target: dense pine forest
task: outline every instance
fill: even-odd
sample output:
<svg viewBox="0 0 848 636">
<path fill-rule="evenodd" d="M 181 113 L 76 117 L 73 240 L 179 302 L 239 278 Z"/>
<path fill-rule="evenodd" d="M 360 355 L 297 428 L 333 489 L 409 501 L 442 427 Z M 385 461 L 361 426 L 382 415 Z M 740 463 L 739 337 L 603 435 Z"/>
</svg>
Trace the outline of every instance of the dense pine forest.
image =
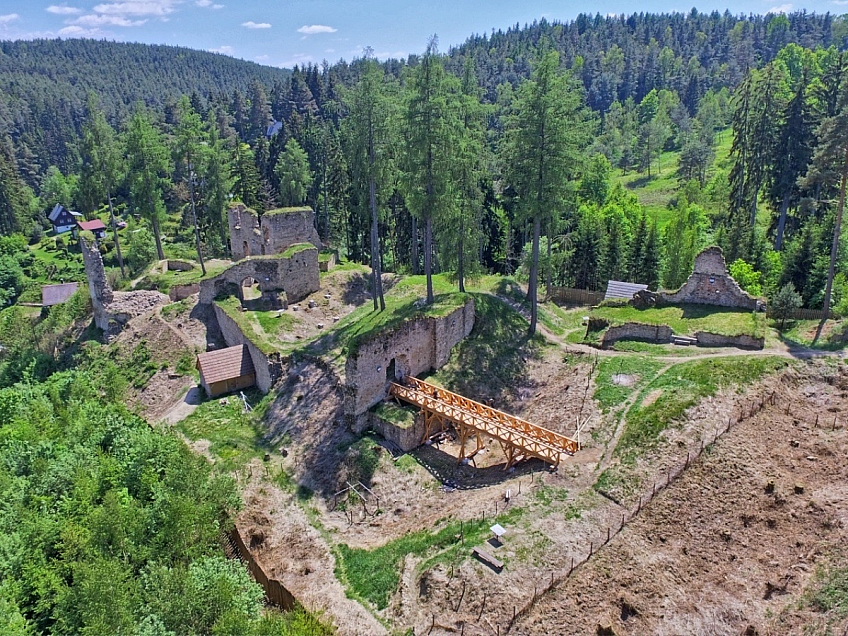
<svg viewBox="0 0 848 636">
<path fill-rule="evenodd" d="M 322 242 L 348 260 L 370 265 L 374 312 L 385 308 L 380 273 L 427 274 L 427 303 L 436 299 L 431 275 L 446 272 L 458 290 L 481 273 L 511 274 L 526 286 L 534 332 L 538 300 L 554 286 L 602 290 L 610 278 L 672 289 L 686 281 L 697 253 L 712 243 L 722 247 L 731 272 L 744 289 L 783 307 L 803 305 L 848 317 L 848 259 L 841 233 L 848 165 L 848 16 L 793 14 L 741 16 L 693 11 L 687 14 L 582 15 L 568 24 L 546 21 L 475 36 L 444 53 L 435 36 L 407 60 L 362 59 L 282 70 L 183 48 L 87 40 L 0 42 L 0 615 L 0 632 L 12 634 L 265 634 L 326 633 L 315 618 L 299 611 L 285 617 L 262 609 L 262 593 L 244 569 L 222 557 L 221 538 L 240 502 L 236 485 L 170 435 L 152 429 L 123 405 L 131 373 L 150 376 L 157 368 L 141 344 L 127 360 L 115 360 L 75 329 L 88 310 L 84 292 L 31 320 L 22 304 L 38 301 L 42 283 L 85 279 L 78 244 L 67 235 L 54 235 L 46 216 L 57 203 L 109 227 L 99 246 L 115 289 L 144 288 L 150 263 L 166 258 L 229 258 L 227 207 L 238 201 L 260 212 L 309 204 Z"/>
<path fill-rule="evenodd" d="M 47 226 L 44 215 L 58 202 L 92 216 L 108 211 L 134 225 L 126 260 L 135 272 L 164 251 L 192 253 L 195 217 L 202 256 L 227 255 L 225 206 L 233 198 L 259 210 L 306 203 L 314 208 L 321 237 L 352 260 L 371 263 L 375 271 L 453 271 L 462 279 L 480 270 L 514 273 L 552 285 L 600 289 L 610 277 L 676 288 L 685 278 L 695 253 L 708 242 L 719 242 L 742 281 L 754 292 L 771 294 L 790 283 L 812 308 L 824 304 L 829 270 L 841 273 L 841 251 L 830 258 L 841 170 L 838 155 L 844 133 L 848 23 L 844 17 L 800 13 L 745 17 L 693 11 L 687 15 L 580 16 L 571 23 L 540 22 L 476 37 L 442 55 L 435 35 L 423 55 L 380 63 L 369 57 L 284 72 L 193 50 L 77 40 L 3 43 L 0 61 L 2 148 L 0 155 L 0 227 L 39 242 Z M 671 191 L 660 208 L 642 205 L 637 195 L 662 183 Z M 846 282 L 836 276 L 837 305 Z M 123 257 L 111 262 L 128 275 Z"/>
</svg>

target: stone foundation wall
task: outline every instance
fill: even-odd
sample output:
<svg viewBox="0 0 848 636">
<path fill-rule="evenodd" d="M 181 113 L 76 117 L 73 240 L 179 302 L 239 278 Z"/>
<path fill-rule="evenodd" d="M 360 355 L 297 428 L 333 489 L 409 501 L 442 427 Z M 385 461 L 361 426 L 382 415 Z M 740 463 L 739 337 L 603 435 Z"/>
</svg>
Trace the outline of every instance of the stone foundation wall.
<svg viewBox="0 0 848 636">
<path fill-rule="evenodd" d="M 227 315 L 225 311 L 218 306 L 213 304 L 216 318 L 222 334 L 227 346 L 247 345 L 255 370 L 257 387 L 266 394 L 283 375 L 284 367 L 284 361 L 278 353 L 266 355 L 243 333 L 235 321 Z"/>
<path fill-rule="evenodd" d="M 166 269 L 169 271 L 190 271 L 194 269 L 194 265 L 188 261 L 173 259 L 169 259 L 166 263 Z"/>
<path fill-rule="evenodd" d="M 425 432 L 423 415 L 419 412 L 415 417 L 414 425 L 407 427 L 402 427 L 382 418 L 377 413 L 369 412 L 359 418 L 363 423 L 362 430 L 371 430 L 396 445 L 406 453 L 420 445 Z"/>
<path fill-rule="evenodd" d="M 169 297 L 172 302 L 182 300 L 194 294 L 199 293 L 200 289 L 199 283 L 190 283 L 192 284 L 176 285 L 172 286 L 169 291 Z"/>
<path fill-rule="evenodd" d="M 764 307 L 764 302 L 746 293 L 728 273 L 722 251 L 719 247 L 713 246 L 702 251 L 696 258 L 693 272 L 681 288 L 675 292 L 660 291 L 662 301 L 669 304 L 683 304 L 687 303 L 712 305 L 753 310 Z"/>
<path fill-rule="evenodd" d="M 440 318 L 422 317 L 410 320 L 390 331 L 378 334 L 365 343 L 360 344 L 355 354 L 347 358 L 344 408 L 349 424 L 354 427 L 358 417 L 387 396 L 388 381 L 397 381 L 408 375 L 415 376 L 445 364 L 453 347 L 471 332 L 474 324 L 474 302 L 470 299 L 465 305 Z"/>
<path fill-rule="evenodd" d="M 618 326 L 609 327 L 605 333 L 601 341 L 602 348 L 611 348 L 617 341 L 624 340 L 634 340 L 655 343 L 671 343 L 673 332 L 671 328 L 665 325 L 652 325 L 640 323 L 629 322 Z"/>
<path fill-rule="evenodd" d="M 318 249 L 308 248 L 297 252 L 288 258 L 283 256 L 250 258 L 239 261 L 217 276 L 201 281 L 199 303 L 209 304 L 220 294 L 225 294 L 234 289 L 241 299 L 241 282 L 249 277 L 258 281 L 260 291 L 270 296 L 280 292 L 285 292 L 286 302 L 297 302 L 320 289 L 320 278 L 318 264 Z"/>
<path fill-rule="evenodd" d="M 735 336 L 727 336 L 705 332 L 697 332 L 695 335 L 699 346 L 712 347 L 722 347 L 726 346 L 744 349 L 754 349 L 759 350 L 764 348 L 764 338 L 751 336 L 746 334 Z"/>
<path fill-rule="evenodd" d="M 255 211 L 239 203 L 229 207 L 228 218 L 230 232 L 231 252 L 234 260 L 240 260 L 252 256 L 261 256 L 279 254 L 292 245 L 306 242 L 311 243 L 320 249 L 322 245 L 314 225 L 315 214 L 310 207 L 287 208 L 269 211 L 260 217 Z"/>
</svg>

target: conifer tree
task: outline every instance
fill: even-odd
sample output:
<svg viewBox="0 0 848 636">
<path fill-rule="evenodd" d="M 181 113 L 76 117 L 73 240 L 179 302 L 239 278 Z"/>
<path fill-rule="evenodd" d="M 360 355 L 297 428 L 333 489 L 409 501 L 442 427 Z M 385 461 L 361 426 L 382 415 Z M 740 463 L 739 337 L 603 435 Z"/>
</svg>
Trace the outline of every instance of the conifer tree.
<svg viewBox="0 0 848 636">
<path fill-rule="evenodd" d="M 285 207 L 303 205 L 306 200 L 307 194 L 313 178 L 309 166 L 307 154 L 295 139 L 291 138 L 287 142 L 284 150 L 278 158 L 275 171 L 280 181 L 280 204 Z"/>
<path fill-rule="evenodd" d="M 153 124 L 148 114 L 140 104 L 135 110 L 129 121 L 125 136 L 125 142 L 128 159 L 128 178 L 131 198 L 134 206 L 151 222 L 154 236 L 158 259 L 163 261 L 165 257 L 162 249 L 160 223 L 165 216 L 164 191 L 169 182 L 168 177 L 173 171 L 168 149 L 161 133 Z"/>
<path fill-rule="evenodd" d="M 188 183 L 190 203 L 195 240 L 195 245 L 199 263 L 201 267 L 202 275 L 206 276 L 206 269 L 201 247 L 200 234 L 198 224 L 195 196 L 195 184 L 197 172 L 200 166 L 200 144 L 202 140 L 203 124 L 199 114 L 195 111 L 188 97 L 184 95 L 178 104 L 178 114 L 179 120 L 175 132 L 176 141 L 175 154 L 185 171 L 185 177 Z"/>
<path fill-rule="evenodd" d="M 537 324 L 537 297 L 539 250 L 541 224 L 551 216 L 561 214 L 569 180 L 574 178 L 579 160 L 578 151 L 587 144 L 587 129 L 580 88 L 576 86 L 571 76 L 559 70 L 559 54 L 554 51 L 542 51 L 530 79 L 520 85 L 506 124 L 506 138 L 502 158 L 510 183 L 517 193 L 517 203 L 521 216 L 532 224 L 532 253 L 527 297 L 531 308 L 529 334 L 535 334 Z"/>
<path fill-rule="evenodd" d="M 126 273 L 113 206 L 112 193 L 121 179 L 122 160 L 122 149 L 114 129 L 109 125 L 94 93 L 89 93 L 87 103 L 87 116 L 82 133 L 80 182 L 78 193 L 84 208 L 92 211 L 100 207 L 104 197 L 108 204 L 110 215 L 110 223 L 116 248 L 116 252 L 122 276 L 126 278 Z"/>
<path fill-rule="evenodd" d="M 453 205 L 452 178 L 454 145 L 451 134 L 455 127 L 456 112 L 447 96 L 447 80 L 442 61 L 437 49 L 437 40 L 434 35 L 430 40 L 418 66 L 410 71 L 405 117 L 405 128 L 404 187 L 410 212 L 424 223 L 424 267 L 426 278 L 426 302 L 431 305 L 434 301 L 432 278 L 434 222 L 446 218 Z"/>
</svg>

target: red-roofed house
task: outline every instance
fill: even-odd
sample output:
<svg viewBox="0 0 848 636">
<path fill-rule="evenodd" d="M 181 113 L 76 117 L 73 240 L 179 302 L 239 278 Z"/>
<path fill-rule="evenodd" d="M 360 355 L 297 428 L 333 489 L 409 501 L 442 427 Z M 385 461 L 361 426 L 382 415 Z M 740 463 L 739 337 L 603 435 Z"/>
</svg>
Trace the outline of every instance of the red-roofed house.
<svg viewBox="0 0 848 636">
<path fill-rule="evenodd" d="M 106 233 L 106 226 L 99 218 L 91 221 L 78 221 L 77 226 L 80 231 L 89 231 L 94 234 L 95 238 L 99 240 L 104 238 Z"/>
<path fill-rule="evenodd" d="M 196 367 L 200 372 L 200 378 L 201 384 L 210 397 L 253 386 L 256 380 L 255 371 L 249 351 L 246 345 L 238 345 L 233 347 L 202 353 L 198 355 Z"/>
</svg>

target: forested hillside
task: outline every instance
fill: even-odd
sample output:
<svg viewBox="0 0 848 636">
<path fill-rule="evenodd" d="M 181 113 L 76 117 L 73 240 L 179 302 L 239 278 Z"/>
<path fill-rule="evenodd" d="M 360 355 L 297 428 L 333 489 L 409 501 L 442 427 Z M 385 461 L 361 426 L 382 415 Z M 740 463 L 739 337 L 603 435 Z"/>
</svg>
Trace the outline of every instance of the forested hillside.
<svg viewBox="0 0 848 636">
<path fill-rule="evenodd" d="M 196 93 L 208 98 L 237 91 L 245 92 L 253 81 L 258 80 L 269 88 L 277 81 L 285 80 L 290 72 L 213 53 L 178 47 L 79 39 L 0 42 L 0 132 L 11 134 L 23 169 L 27 175 L 42 174 L 48 165 L 57 165 L 66 170 L 84 118 L 87 93 L 93 91 L 98 94 L 107 118 L 116 125 L 126 118 L 137 100 L 163 114 L 173 107 L 180 95 Z"/>
<path fill-rule="evenodd" d="M 23 234 L 36 247 L 8 268 L 5 298 L 17 298 L 29 277 L 62 276 L 52 252 L 68 250 L 62 238 L 45 237 L 47 212 L 58 202 L 91 216 L 128 221 L 126 263 L 117 255 L 117 229 L 101 247 L 108 265 L 120 268 L 124 278 L 143 269 L 154 257 L 227 257 L 226 206 L 235 199 L 261 212 L 280 206 L 311 205 L 322 240 L 377 272 L 456 272 L 460 288 L 465 276 L 484 271 L 513 274 L 551 285 L 601 289 L 609 278 L 675 288 L 685 280 L 698 250 L 718 242 L 743 287 L 756 294 L 798 293 L 806 306 L 837 305 L 848 312 L 848 288 L 843 251 L 831 249 L 837 221 L 848 90 L 848 18 L 801 13 L 748 16 L 689 14 L 637 14 L 627 17 L 581 16 L 569 23 L 541 22 L 473 38 L 444 55 L 432 39 L 423 55 L 380 63 L 370 58 L 294 69 L 288 74 L 194 51 L 86 41 L 17 43 L 4 45 L 6 137 L 0 138 L 0 229 Z"/>
</svg>

